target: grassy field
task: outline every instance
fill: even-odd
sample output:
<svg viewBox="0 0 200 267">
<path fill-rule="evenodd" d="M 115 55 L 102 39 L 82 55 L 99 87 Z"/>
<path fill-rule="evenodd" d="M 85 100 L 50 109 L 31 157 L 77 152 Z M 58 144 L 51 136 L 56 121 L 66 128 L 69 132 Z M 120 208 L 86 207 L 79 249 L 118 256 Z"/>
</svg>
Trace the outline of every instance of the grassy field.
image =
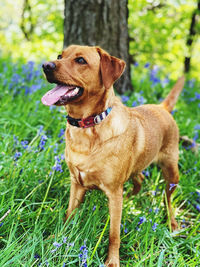
<svg viewBox="0 0 200 267">
<path fill-rule="evenodd" d="M 1 136 L 0 149 L 0 219 L 4 215 L 0 222 L 0 266 L 97 266 L 103 266 L 106 256 L 108 245 L 109 223 L 107 200 L 104 194 L 98 191 L 88 191 L 84 202 L 79 209 L 72 221 L 64 225 L 63 220 L 69 200 L 70 181 L 68 169 L 64 161 L 64 132 L 66 121 L 64 109 L 59 107 L 49 107 L 43 106 L 40 100 L 43 94 L 52 87 L 42 78 L 41 67 L 31 62 L 25 64 L 19 63 L 13 63 L 8 59 L 4 59 L 0 64 L 0 129 Z M 180 182 L 174 194 L 173 204 L 180 230 L 171 234 L 165 219 L 166 211 L 164 207 L 164 182 L 159 169 L 155 166 L 151 166 L 144 172 L 146 177 L 141 192 L 136 196 L 129 196 L 132 189 L 132 182 L 127 182 L 124 187 L 124 197 L 121 230 L 121 246 L 120 250 L 121 266 L 193 266 L 200 266 L 200 159 L 197 147 L 200 142 L 200 84 L 193 80 L 189 80 L 186 85 L 173 113 L 179 126 L 181 135 L 185 135 L 194 141 L 190 144 L 180 143 Z M 159 70 L 148 65 L 142 66 L 135 65 L 132 70 L 132 78 L 135 89 L 134 94 L 122 96 L 123 103 L 133 106 L 145 103 L 159 103 L 171 88 L 174 82 L 163 76 Z"/>
</svg>

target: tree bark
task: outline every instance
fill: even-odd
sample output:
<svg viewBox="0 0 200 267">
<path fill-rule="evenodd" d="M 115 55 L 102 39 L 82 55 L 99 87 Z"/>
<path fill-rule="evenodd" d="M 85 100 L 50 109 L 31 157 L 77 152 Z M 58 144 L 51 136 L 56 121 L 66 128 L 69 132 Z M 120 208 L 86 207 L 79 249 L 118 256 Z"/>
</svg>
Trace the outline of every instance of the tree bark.
<svg viewBox="0 0 200 267">
<path fill-rule="evenodd" d="M 194 38 L 197 33 L 196 29 L 197 15 L 200 15 L 200 0 L 198 0 L 197 4 L 197 8 L 194 11 L 192 15 L 190 26 L 189 34 L 187 40 L 186 44 L 188 48 L 189 52 L 188 51 L 188 56 L 185 57 L 184 65 L 184 69 L 185 73 L 188 73 L 190 71 L 191 61 L 192 48 L 192 44 L 194 40 Z"/>
<path fill-rule="evenodd" d="M 115 89 L 121 94 L 128 90 L 132 90 L 130 75 L 129 50 L 129 44 L 127 20 L 128 18 L 128 9 L 127 5 L 128 0 L 75 0 L 65 0 L 64 39 L 64 47 L 73 44 L 99 46 L 106 50 L 113 56 L 123 59 L 126 63 L 126 69 L 123 75 L 114 85 Z"/>
</svg>

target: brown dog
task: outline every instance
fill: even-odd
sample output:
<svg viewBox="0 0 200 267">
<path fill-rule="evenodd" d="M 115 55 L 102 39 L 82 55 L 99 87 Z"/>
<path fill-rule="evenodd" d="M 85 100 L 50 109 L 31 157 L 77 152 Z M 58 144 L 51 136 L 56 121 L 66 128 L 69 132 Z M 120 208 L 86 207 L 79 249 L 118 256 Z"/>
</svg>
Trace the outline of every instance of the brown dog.
<svg viewBox="0 0 200 267">
<path fill-rule="evenodd" d="M 163 103 L 159 105 L 145 105 L 133 108 L 129 108 L 123 105 L 115 95 L 113 89 L 113 84 L 121 75 L 125 67 L 125 61 L 111 56 L 99 47 L 93 47 L 72 45 L 62 52 L 55 61 L 42 64 L 48 81 L 58 85 L 43 96 L 42 101 L 46 105 L 64 105 L 68 114 L 68 122 L 66 132 L 66 146 L 65 155 L 71 176 L 71 185 L 69 205 L 66 217 L 67 219 L 83 200 L 86 190 L 96 188 L 101 189 L 107 196 L 109 200 L 110 223 L 109 248 L 106 266 L 119 266 L 120 227 L 123 197 L 123 184 L 131 177 L 133 181 L 135 194 L 139 192 L 143 178 L 142 171 L 153 162 L 157 162 L 161 166 L 166 183 L 166 191 L 172 230 L 177 229 L 177 223 L 172 212 L 170 197 L 176 186 L 171 189 L 170 184 L 176 185 L 179 181 L 178 166 L 178 148 L 179 134 L 177 126 L 170 113 L 183 87 L 184 77 L 180 78 Z"/>
</svg>

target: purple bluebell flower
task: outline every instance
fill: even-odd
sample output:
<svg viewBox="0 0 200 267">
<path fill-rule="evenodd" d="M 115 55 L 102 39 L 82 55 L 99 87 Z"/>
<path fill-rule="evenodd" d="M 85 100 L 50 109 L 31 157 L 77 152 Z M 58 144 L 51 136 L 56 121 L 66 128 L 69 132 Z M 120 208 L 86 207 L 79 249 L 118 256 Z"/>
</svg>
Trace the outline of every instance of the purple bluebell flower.
<svg viewBox="0 0 200 267">
<path fill-rule="evenodd" d="M 21 144 L 24 149 L 28 148 L 28 141 L 26 140 L 22 141 L 21 140 Z"/>
<path fill-rule="evenodd" d="M 150 175 L 149 171 L 147 170 L 142 171 L 142 173 L 147 177 L 151 176 Z"/>
<path fill-rule="evenodd" d="M 171 189 L 177 186 L 177 184 L 172 184 L 174 183 L 168 185 L 171 187 L 169 187 L 169 191 L 173 190 Z"/>
<path fill-rule="evenodd" d="M 47 137 L 46 135 L 42 135 L 40 140 L 39 147 L 41 150 L 44 150 L 44 147 L 46 143 Z"/>
<path fill-rule="evenodd" d="M 14 156 L 14 159 L 15 161 L 19 159 L 22 155 L 22 153 L 20 152 L 16 152 Z"/>
<path fill-rule="evenodd" d="M 195 92 L 195 98 L 198 100 L 200 100 L 200 93 Z"/>
<path fill-rule="evenodd" d="M 172 116 L 173 115 L 177 112 L 179 111 L 176 109 L 175 109 L 171 111 Z"/>
<path fill-rule="evenodd" d="M 144 97 L 142 96 L 141 95 L 138 99 L 138 101 L 140 105 L 144 104 Z"/>
<path fill-rule="evenodd" d="M 18 137 L 14 135 L 13 134 L 14 145 L 18 145 L 19 141 L 18 142 Z"/>
<path fill-rule="evenodd" d="M 198 203 L 197 205 L 196 203 L 195 207 L 200 213 L 200 205 Z"/>
<path fill-rule="evenodd" d="M 124 95 L 121 96 L 122 102 L 127 102 L 129 99 L 129 97 Z"/>
<path fill-rule="evenodd" d="M 61 164 L 57 163 L 51 168 L 54 170 L 61 173 L 63 172 Z"/>
<path fill-rule="evenodd" d="M 157 223 L 154 223 L 152 227 L 152 230 L 155 231 L 158 225 Z"/>
<path fill-rule="evenodd" d="M 40 259 L 42 257 L 40 255 L 36 253 L 34 256 L 35 259 Z"/>
<path fill-rule="evenodd" d="M 93 211 L 97 210 L 96 209 L 96 205 L 93 206 Z"/>
<path fill-rule="evenodd" d="M 169 78 L 167 77 L 163 79 L 162 84 L 164 86 L 169 83 Z"/>
<path fill-rule="evenodd" d="M 63 243 L 66 243 L 67 239 L 67 237 L 64 237 L 63 239 Z"/>
<path fill-rule="evenodd" d="M 141 216 L 143 217 L 139 217 L 139 220 L 138 225 L 140 225 L 146 221 L 146 220 L 145 216 Z"/>
<path fill-rule="evenodd" d="M 3 222 L 1 222 L 0 225 L 0 227 L 3 226 Z"/>
<path fill-rule="evenodd" d="M 44 127 L 43 125 L 40 125 L 38 132 L 39 136 L 42 132 Z"/>
<path fill-rule="evenodd" d="M 139 66 L 139 64 L 140 63 L 136 62 L 134 64 L 135 67 Z"/>
<path fill-rule="evenodd" d="M 157 192 L 156 191 L 152 191 L 152 195 L 155 196 L 156 196 Z"/>
<path fill-rule="evenodd" d="M 200 124 L 196 125 L 194 127 L 195 130 L 200 130 Z"/>
<path fill-rule="evenodd" d="M 63 136 L 65 132 L 65 130 L 63 129 L 61 129 L 59 134 L 58 135 L 59 138 Z"/>
<path fill-rule="evenodd" d="M 155 208 L 154 212 L 156 215 L 159 211 L 159 208 Z"/>
<path fill-rule="evenodd" d="M 148 68 L 150 65 L 150 63 L 146 63 L 144 66 L 144 68 Z"/>
<path fill-rule="evenodd" d="M 80 249 L 81 253 L 80 252 L 79 257 L 81 261 L 81 266 L 87 267 L 87 263 L 88 251 L 85 240 L 84 243 L 83 247 L 82 245 Z"/>
<path fill-rule="evenodd" d="M 62 243 L 54 242 L 53 245 L 54 246 L 58 248 L 62 246 Z"/>
<path fill-rule="evenodd" d="M 137 101 L 133 101 L 132 103 L 132 107 L 138 106 L 137 105 Z"/>
</svg>

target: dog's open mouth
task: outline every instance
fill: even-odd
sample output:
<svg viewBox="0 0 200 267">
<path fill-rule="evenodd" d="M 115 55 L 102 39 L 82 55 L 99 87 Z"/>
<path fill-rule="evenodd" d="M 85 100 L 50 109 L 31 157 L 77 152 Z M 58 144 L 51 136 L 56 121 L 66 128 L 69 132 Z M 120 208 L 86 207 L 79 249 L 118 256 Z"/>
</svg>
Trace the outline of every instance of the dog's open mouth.
<svg viewBox="0 0 200 267">
<path fill-rule="evenodd" d="M 53 105 L 65 105 L 69 102 L 79 97 L 83 94 L 83 88 L 78 86 L 72 85 L 57 84 L 56 87 L 46 93 L 41 99 L 43 104 L 48 106 Z"/>
</svg>

